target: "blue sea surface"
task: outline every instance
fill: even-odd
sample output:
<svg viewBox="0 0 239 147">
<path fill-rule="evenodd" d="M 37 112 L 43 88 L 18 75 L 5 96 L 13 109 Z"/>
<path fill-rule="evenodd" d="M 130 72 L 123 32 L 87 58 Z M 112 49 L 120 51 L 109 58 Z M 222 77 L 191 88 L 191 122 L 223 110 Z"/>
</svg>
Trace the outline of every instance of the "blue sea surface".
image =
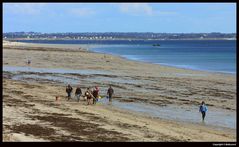
<svg viewBox="0 0 239 147">
<path fill-rule="evenodd" d="M 36 43 L 59 44 L 87 44 L 90 50 L 97 52 L 115 55 L 127 58 L 128 59 L 169 66 L 197 70 L 216 72 L 228 73 L 232 74 L 236 74 L 236 40 L 162 40 L 158 41 L 154 40 L 18 40 L 22 42 Z M 160 46 L 153 46 L 153 44 L 160 44 Z"/>
<path fill-rule="evenodd" d="M 158 41 L 160 45 L 157 47 L 150 44 L 122 45 L 102 45 L 98 47 L 91 48 L 91 50 L 98 52 L 105 53 L 109 53 L 115 55 L 119 55 L 126 58 L 133 60 L 137 60 L 152 63 L 182 68 L 197 70 L 202 70 L 207 71 L 228 73 L 235 74 L 236 72 L 236 46 L 235 41 Z"/>
</svg>

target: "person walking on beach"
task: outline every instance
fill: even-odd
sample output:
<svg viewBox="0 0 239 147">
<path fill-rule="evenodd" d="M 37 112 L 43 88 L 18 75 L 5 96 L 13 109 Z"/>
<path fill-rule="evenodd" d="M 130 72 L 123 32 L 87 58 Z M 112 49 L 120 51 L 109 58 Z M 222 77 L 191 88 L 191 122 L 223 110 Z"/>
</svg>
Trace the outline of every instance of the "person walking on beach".
<svg viewBox="0 0 239 147">
<path fill-rule="evenodd" d="M 70 85 L 69 83 L 68 86 L 66 88 L 66 92 L 68 96 L 67 95 L 68 99 L 69 101 L 71 97 L 71 93 L 73 89 Z"/>
<path fill-rule="evenodd" d="M 75 95 L 79 103 L 80 100 L 80 96 L 82 95 L 82 92 L 80 86 L 78 86 L 75 92 Z"/>
<path fill-rule="evenodd" d="M 92 93 L 89 87 L 88 87 L 85 93 L 85 95 L 87 98 L 87 105 L 90 105 L 90 102 L 93 97 Z"/>
<path fill-rule="evenodd" d="M 112 96 L 114 93 L 114 91 L 112 87 L 111 88 L 111 84 L 110 87 L 108 89 L 107 93 L 109 100 L 110 103 L 112 100 Z"/>
<path fill-rule="evenodd" d="M 99 95 L 99 89 L 96 85 L 95 88 L 93 91 L 93 104 L 96 104 L 97 99 Z"/>
<path fill-rule="evenodd" d="M 204 101 L 203 100 L 199 108 L 199 112 L 201 112 L 202 116 L 202 117 L 203 122 L 206 115 L 207 110 L 208 110 L 207 106 L 206 106 Z"/>
<path fill-rule="evenodd" d="M 29 59 L 28 58 L 27 64 L 30 65 L 31 64 L 31 60 Z"/>
</svg>

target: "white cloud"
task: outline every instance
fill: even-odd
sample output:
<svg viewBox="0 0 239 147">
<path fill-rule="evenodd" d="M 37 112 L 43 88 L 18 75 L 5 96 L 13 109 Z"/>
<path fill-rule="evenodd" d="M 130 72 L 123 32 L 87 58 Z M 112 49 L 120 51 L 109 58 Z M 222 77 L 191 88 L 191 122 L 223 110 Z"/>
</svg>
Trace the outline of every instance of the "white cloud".
<svg viewBox="0 0 239 147">
<path fill-rule="evenodd" d="M 120 11 L 127 14 L 136 15 L 146 14 L 147 15 L 153 15 L 154 12 L 151 6 L 145 3 L 125 3 L 123 4 L 119 4 Z"/>
<path fill-rule="evenodd" d="M 69 12 L 70 14 L 78 16 L 87 16 L 95 14 L 95 11 L 91 9 L 85 8 L 73 8 L 75 9 L 70 9 Z"/>
<path fill-rule="evenodd" d="M 2 6 L 4 7 L 4 11 L 7 11 L 7 13 L 21 14 L 25 14 L 30 15 L 40 14 L 41 11 L 44 6 L 48 4 L 44 3 L 6 3 Z"/>
<path fill-rule="evenodd" d="M 178 13 L 171 11 L 165 11 L 157 10 L 153 9 L 153 7 L 146 3 L 125 3 L 123 4 L 118 4 L 119 8 L 122 13 L 133 15 L 140 15 L 157 16 L 162 16 L 173 15 L 177 15 Z"/>
</svg>

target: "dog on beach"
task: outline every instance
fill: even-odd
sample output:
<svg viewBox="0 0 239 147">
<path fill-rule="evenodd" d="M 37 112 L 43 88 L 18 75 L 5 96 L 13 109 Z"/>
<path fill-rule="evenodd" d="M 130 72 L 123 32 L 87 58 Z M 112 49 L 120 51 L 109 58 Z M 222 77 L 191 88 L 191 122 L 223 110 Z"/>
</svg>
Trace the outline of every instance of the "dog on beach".
<svg viewBox="0 0 239 147">
<path fill-rule="evenodd" d="M 59 101 L 60 99 L 57 95 L 55 98 L 56 101 Z"/>
</svg>

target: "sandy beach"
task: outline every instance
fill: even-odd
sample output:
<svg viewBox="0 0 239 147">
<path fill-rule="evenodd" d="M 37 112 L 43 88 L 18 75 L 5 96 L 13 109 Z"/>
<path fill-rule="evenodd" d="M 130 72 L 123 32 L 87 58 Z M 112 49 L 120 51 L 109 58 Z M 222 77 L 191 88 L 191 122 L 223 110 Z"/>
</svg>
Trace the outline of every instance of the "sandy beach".
<svg viewBox="0 0 239 147">
<path fill-rule="evenodd" d="M 208 141 L 216 142 L 231 141 L 236 141 L 236 75 L 189 70 L 127 60 L 120 57 L 104 54 L 96 53 L 88 51 L 84 45 L 63 45 L 35 44 L 3 41 L 3 80 L 3 141 L 127 141 L 190 142 L 197 141 L 201 142 Z M 75 88 L 79 84 L 84 92 L 88 86 L 99 86 L 102 100 L 95 105 L 86 106 L 86 102 L 82 98 L 79 103 L 74 100 L 66 101 L 65 87 L 69 83 Z M 204 124 L 201 121 L 201 116 L 198 110 L 199 104 L 204 100 L 209 108 L 209 113 Z M 111 84 L 115 92 L 113 103 L 108 103 L 105 97 L 107 89 Z M 30 66 L 25 63 L 29 58 L 32 62 Z M 55 101 L 56 96 L 60 97 L 60 101 Z M 143 109 L 139 106 L 148 106 Z M 227 116 L 232 120 L 227 121 Z M 153 112 L 159 110 L 159 113 Z M 224 120 L 221 116 L 225 116 Z"/>
</svg>

